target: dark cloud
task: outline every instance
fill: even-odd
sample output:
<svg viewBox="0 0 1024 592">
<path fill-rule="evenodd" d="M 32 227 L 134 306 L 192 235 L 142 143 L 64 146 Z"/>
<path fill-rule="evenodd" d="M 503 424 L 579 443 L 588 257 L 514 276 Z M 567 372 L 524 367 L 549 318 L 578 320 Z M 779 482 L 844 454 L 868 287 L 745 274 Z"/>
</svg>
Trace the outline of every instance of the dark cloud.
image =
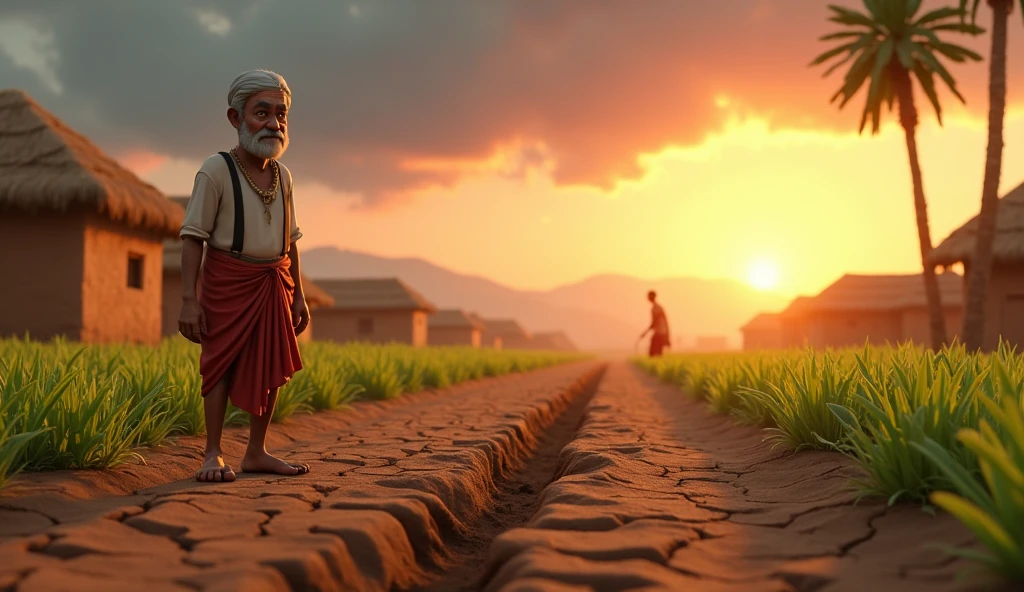
<svg viewBox="0 0 1024 592">
<path fill-rule="evenodd" d="M 65 92 L 56 96 L 34 77 L 0 55 L 1 85 L 25 87 L 43 104 L 114 154 L 140 149 L 196 160 L 231 144 L 236 136 L 225 120 L 227 84 L 240 71 L 258 66 L 276 70 L 287 78 L 295 94 L 291 122 L 292 144 L 285 160 L 296 174 L 376 202 L 413 189 L 454 183 L 464 168 L 409 168 L 408 161 L 483 160 L 503 146 L 519 140 L 529 147 L 518 154 L 520 169 L 552 158 L 556 182 L 610 187 L 619 178 L 638 176 L 637 154 L 699 141 L 722 124 L 723 113 L 712 100 L 720 93 L 752 112 L 771 113 L 777 122 L 851 129 L 857 119 L 855 104 L 840 114 L 827 103 L 841 76 L 824 81 L 806 64 L 825 47 L 815 39 L 831 29 L 823 3 L 804 0 L 646 1 L 578 0 L 416 0 L 377 2 L 176 1 L 162 2 L 11 0 L 5 14 L 53 33 L 60 60 L 56 72 Z M 979 113 L 984 107 L 984 66 L 972 66 L 964 84 Z M 196 15 L 213 10 L 231 21 L 225 35 L 208 32 Z M 984 42 L 969 43 L 985 54 Z"/>
</svg>

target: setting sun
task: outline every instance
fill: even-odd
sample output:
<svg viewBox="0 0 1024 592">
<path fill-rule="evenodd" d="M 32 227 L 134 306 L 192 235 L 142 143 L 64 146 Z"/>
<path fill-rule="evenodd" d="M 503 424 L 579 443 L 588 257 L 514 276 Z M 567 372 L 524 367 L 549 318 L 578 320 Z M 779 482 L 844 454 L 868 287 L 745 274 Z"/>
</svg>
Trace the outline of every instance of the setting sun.
<svg viewBox="0 0 1024 592">
<path fill-rule="evenodd" d="M 759 290 L 768 290 L 776 288 L 779 282 L 779 271 L 778 267 L 774 262 L 765 260 L 756 260 L 749 266 L 747 278 L 750 285 Z"/>
</svg>

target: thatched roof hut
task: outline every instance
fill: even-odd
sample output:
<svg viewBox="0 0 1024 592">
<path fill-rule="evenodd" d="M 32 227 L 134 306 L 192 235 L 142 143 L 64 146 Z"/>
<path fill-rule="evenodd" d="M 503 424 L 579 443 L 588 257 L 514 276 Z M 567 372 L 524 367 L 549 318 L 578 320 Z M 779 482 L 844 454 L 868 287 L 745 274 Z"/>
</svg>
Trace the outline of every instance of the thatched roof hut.
<svg viewBox="0 0 1024 592">
<path fill-rule="evenodd" d="M 412 310 L 433 313 L 437 310 L 435 306 L 415 290 L 397 278 L 368 278 L 366 279 L 344 279 L 316 280 L 320 285 L 334 300 L 334 308 L 350 310 Z"/>
<path fill-rule="evenodd" d="M 334 300 L 333 306 L 317 308 L 312 315 L 317 327 L 317 338 L 341 343 L 355 341 L 379 343 L 406 343 L 415 346 L 425 346 L 428 342 L 428 317 L 437 310 L 435 306 L 415 290 L 399 279 L 387 278 L 344 279 L 321 279 L 316 281 Z"/>
<path fill-rule="evenodd" d="M 512 319 L 482 319 L 488 333 L 505 338 L 521 339 L 527 340 L 533 336 L 516 321 Z"/>
<path fill-rule="evenodd" d="M 781 330 L 782 322 L 781 323 L 780 313 L 759 313 L 749 321 L 741 327 L 741 331 L 777 331 Z"/>
<path fill-rule="evenodd" d="M 432 345 L 466 345 L 479 348 L 485 326 L 480 320 L 459 309 L 440 310 L 429 317 L 428 324 L 428 342 Z"/>
<path fill-rule="evenodd" d="M 483 322 L 459 309 L 438 310 L 430 317 L 428 325 L 431 330 L 444 328 L 459 329 L 473 329 L 482 331 L 486 328 Z"/>
<path fill-rule="evenodd" d="M 993 245 L 993 258 L 996 263 L 1017 263 L 1024 262 L 1024 183 L 1000 198 L 998 206 L 995 237 Z M 969 263 L 974 254 L 979 216 L 975 216 L 965 224 L 954 231 L 931 252 L 930 261 L 936 265 L 951 265 L 958 262 Z"/>
<path fill-rule="evenodd" d="M 534 349 L 552 351 L 577 351 L 577 347 L 564 331 L 554 331 L 548 332 L 537 333 L 533 335 L 533 343 L 532 345 Z"/>
<path fill-rule="evenodd" d="M 144 182 L 103 153 L 99 148 L 44 109 L 22 90 L 0 90 L 0 207 L 37 212 L 94 211 L 118 223 L 151 231 L 161 236 L 176 236 L 182 224 L 183 212 L 152 185 Z"/>
<path fill-rule="evenodd" d="M 782 313 L 759 313 L 740 328 L 743 338 L 743 350 L 766 349 L 774 349 L 781 348 L 784 342 Z"/>
<path fill-rule="evenodd" d="M 792 303 L 791 307 L 801 314 L 816 312 L 843 311 L 892 311 L 910 308 L 919 308 L 928 306 L 921 274 L 864 275 L 854 274 L 845 274 L 815 297 Z M 944 307 L 958 307 L 962 305 L 962 276 L 949 272 L 937 275 L 941 301 Z"/>
<path fill-rule="evenodd" d="M 778 317 L 781 322 L 781 345 L 785 347 L 809 345 L 816 347 L 842 347 L 863 345 L 866 339 L 873 344 L 907 342 L 928 343 L 930 334 L 927 301 L 921 274 L 899 274 L 877 275 L 846 274 L 813 297 L 797 297 Z M 962 287 L 962 276 L 948 272 L 937 276 L 948 337 L 954 337 L 960 324 L 963 298 Z"/>
</svg>

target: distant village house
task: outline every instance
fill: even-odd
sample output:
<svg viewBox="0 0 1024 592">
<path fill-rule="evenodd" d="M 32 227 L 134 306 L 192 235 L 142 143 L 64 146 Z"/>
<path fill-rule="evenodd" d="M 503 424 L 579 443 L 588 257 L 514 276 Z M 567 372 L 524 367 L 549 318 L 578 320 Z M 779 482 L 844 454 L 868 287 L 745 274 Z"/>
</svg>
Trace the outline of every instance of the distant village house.
<svg viewBox="0 0 1024 592">
<path fill-rule="evenodd" d="M 398 343 L 420 346 L 428 345 L 428 317 L 437 311 L 436 307 L 416 291 L 397 278 L 377 279 L 343 279 L 317 280 L 318 285 L 334 300 L 333 306 L 319 308 L 311 312 L 312 319 L 316 326 L 316 339 L 336 342 Z"/>
<path fill-rule="evenodd" d="M 1000 338 L 1017 347 L 1018 352 L 1024 345 L 1024 184 L 1018 186 L 1000 199 L 997 212 L 996 232 L 993 247 L 993 263 L 985 306 L 985 324 L 981 348 L 988 351 L 996 349 Z M 931 262 L 937 265 L 950 266 L 957 263 L 963 263 L 965 279 L 970 273 L 977 233 L 978 220 L 977 215 L 955 231 L 931 252 Z M 962 289 L 966 291 L 966 281 Z"/>
<path fill-rule="evenodd" d="M 779 343 L 782 348 L 802 347 L 827 348 L 857 347 L 866 344 L 879 345 L 911 342 L 926 346 L 930 341 L 929 317 L 921 275 L 866 275 L 846 274 L 814 297 L 797 297 L 787 308 L 777 315 L 777 324 L 760 315 L 749 322 L 743 329 L 753 328 L 751 343 Z M 962 317 L 962 295 L 959 275 L 947 272 L 938 276 L 948 339 L 952 340 L 959 333 Z M 759 349 L 747 346 L 746 332 L 744 349 Z M 779 331 L 773 336 L 772 329 Z"/>
<path fill-rule="evenodd" d="M 503 347 L 501 336 L 487 330 L 487 325 L 483 318 L 472 312 L 468 312 L 466 316 L 481 327 L 481 335 L 480 339 L 482 348 L 501 350 Z"/>
<path fill-rule="evenodd" d="M 19 90 L 1 90 L 0 95 L 0 249 L 9 254 L 4 277 L 6 288 L 0 310 L 0 335 L 46 340 L 59 336 L 90 343 L 124 342 L 157 344 L 161 339 L 162 241 L 178 234 L 184 212 L 153 186 L 142 181 Z"/>
<path fill-rule="evenodd" d="M 762 350 L 775 350 L 783 348 L 782 321 L 779 313 L 759 313 L 741 328 L 743 339 L 743 350 L 749 351 Z"/>
<path fill-rule="evenodd" d="M 532 347 L 531 342 L 533 336 L 514 320 L 510 319 L 492 319 L 484 318 L 483 321 L 486 327 L 484 335 L 485 342 L 496 338 L 501 339 L 501 349 L 528 349 Z"/>
<path fill-rule="evenodd" d="M 696 336 L 694 350 L 701 352 L 722 352 L 730 349 L 728 339 L 723 336 Z"/>
<path fill-rule="evenodd" d="M 537 350 L 562 352 L 577 351 L 577 347 L 565 333 L 561 331 L 549 332 L 535 333 L 530 343 L 530 348 Z"/>
<path fill-rule="evenodd" d="M 443 346 L 468 346 L 476 348 L 480 348 L 482 334 L 485 326 L 481 320 L 473 318 L 462 310 L 452 309 L 450 310 L 441 310 L 430 316 L 428 322 L 428 341 L 430 345 Z"/>
</svg>

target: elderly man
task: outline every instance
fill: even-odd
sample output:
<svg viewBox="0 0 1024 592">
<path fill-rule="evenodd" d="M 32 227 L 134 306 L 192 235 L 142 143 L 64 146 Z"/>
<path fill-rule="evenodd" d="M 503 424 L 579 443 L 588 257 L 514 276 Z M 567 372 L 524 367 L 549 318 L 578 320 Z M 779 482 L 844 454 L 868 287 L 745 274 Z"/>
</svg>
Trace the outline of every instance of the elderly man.
<svg viewBox="0 0 1024 592">
<path fill-rule="evenodd" d="M 251 414 L 249 442 L 240 466 L 243 472 L 295 475 L 309 472 L 309 465 L 293 465 L 269 454 L 264 445 L 279 390 L 302 366 L 296 339 L 310 320 L 300 280 L 297 240 L 301 237 L 295 218 L 290 171 L 277 160 L 288 148 L 288 116 L 292 93 L 283 77 L 268 70 L 253 70 L 240 74 L 229 87 L 227 118 L 238 133 L 238 145 L 229 152 L 215 154 L 206 159 L 197 173 L 180 234 L 182 240 L 183 303 L 179 319 L 179 332 L 191 341 L 201 344 L 200 368 L 207 434 L 206 457 L 195 478 L 200 481 L 234 481 L 236 473 L 223 461 L 221 438 L 227 400 Z"/>
</svg>

